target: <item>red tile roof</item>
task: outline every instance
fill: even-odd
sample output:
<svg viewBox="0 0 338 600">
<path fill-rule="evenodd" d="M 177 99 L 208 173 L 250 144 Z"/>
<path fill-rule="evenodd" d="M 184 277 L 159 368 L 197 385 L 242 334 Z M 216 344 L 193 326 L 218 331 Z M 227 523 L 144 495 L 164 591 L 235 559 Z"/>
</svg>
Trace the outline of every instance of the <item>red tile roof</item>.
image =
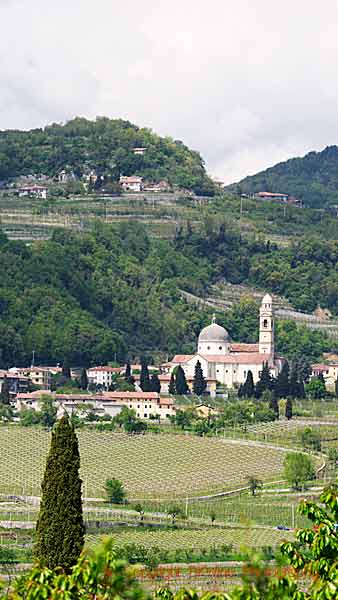
<svg viewBox="0 0 338 600">
<path fill-rule="evenodd" d="M 97 367 L 92 367 L 88 369 L 88 372 L 105 372 L 120 373 L 123 369 L 123 367 L 118 367 L 114 368 L 109 366 L 95 366 Z"/>
<path fill-rule="evenodd" d="M 251 352 L 258 353 L 259 349 L 259 344 L 257 343 L 247 344 L 249 343 L 231 343 L 230 346 L 230 351 L 236 353 L 243 352 L 247 352 L 245 353 Z"/>
<path fill-rule="evenodd" d="M 261 364 L 268 361 L 271 359 L 271 355 L 250 352 L 246 353 L 243 352 L 238 354 L 220 355 L 200 355 L 209 362 L 221 364 L 248 364 L 246 365 L 255 364 Z"/>
<path fill-rule="evenodd" d="M 172 360 L 171 363 L 179 363 L 186 362 L 195 356 L 193 355 L 175 355 Z"/>
</svg>

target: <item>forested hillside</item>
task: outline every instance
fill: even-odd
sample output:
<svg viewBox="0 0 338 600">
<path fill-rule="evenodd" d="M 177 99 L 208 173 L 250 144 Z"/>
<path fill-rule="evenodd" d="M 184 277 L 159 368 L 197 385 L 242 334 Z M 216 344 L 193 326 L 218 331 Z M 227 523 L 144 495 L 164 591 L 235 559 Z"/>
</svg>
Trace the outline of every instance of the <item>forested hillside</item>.
<svg viewBox="0 0 338 600">
<path fill-rule="evenodd" d="M 33 348 L 38 362 L 43 363 L 61 361 L 66 357 L 73 364 L 92 364 L 137 357 L 143 354 L 190 352 L 195 348 L 197 334 L 210 318 L 210 310 L 187 304 L 181 298 L 180 290 L 186 290 L 203 297 L 210 284 L 221 279 L 236 283 L 245 282 L 255 284 L 263 290 L 279 292 L 290 298 L 296 308 L 311 310 L 319 303 L 338 315 L 338 276 L 336 270 L 338 258 L 338 243 L 316 239 L 302 240 L 282 251 L 272 244 L 242 237 L 238 230 L 224 225 L 212 228 L 206 233 L 188 226 L 179 230 L 172 241 L 149 238 L 143 225 L 129 222 L 113 226 L 97 223 L 91 232 L 78 234 L 57 230 L 50 241 L 38 242 L 28 246 L 21 242 L 9 242 L 3 234 L 0 239 L 0 325 L 1 349 L 0 366 L 29 363 Z M 294 324 L 278 323 L 276 348 L 291 357 L 299 354 L 315 360 L 331 343 L 321 334 L 302 327 L 296 333 Z M 251 299 L 245 299 L 231 310 L 218 315 L 218 320 L 228 328 L 233 339 L 241 341 L 256 341 L 258 333 L 258 306 Z"/>
<path fill-rule="evenodd" d="M 243 193 L 256 193 L 260 191 L 268 191 L 289 194 L 304 202 L 308 206 L 319 207 L 338 204 L 338 146 L 330 146 L 319 152 L 311 152 L 303 157 L 293 158 L 285 162 L 280 163 L 255 175 L 247 177 L 235 184 L 231 185 L 228 189 L 239 191 Z"/>
<path fill-rule="evenodd" d="M 168 137 L 162 138 L 146 128 L 140 128 L 127 121 L 119 119 L 115 120 L 102 117 L 92 121 L 82 118 L 75 118 L 64 125 L 54 124 L 41 129 L 36 129 L 29 131 L 18 131 L 10 130 L 0 132 L 0 180 L 8 180 L 22 175 L 41 174 L 55 177 L 61 170 L 65 169 L 79 177 L 93 169 L 96 173 L 118 181 L 120 175 L 139 175 L 151 181 L 167 180 L 171 184 L 190 189 L 199 194 L 213 193 L 213 184 L 206 174 L 203 161 L 199 153 L 191 150 L 181 142 Z M 134 155 L 133 148 L 146 147 L 144 155 Z"/>
</svg>

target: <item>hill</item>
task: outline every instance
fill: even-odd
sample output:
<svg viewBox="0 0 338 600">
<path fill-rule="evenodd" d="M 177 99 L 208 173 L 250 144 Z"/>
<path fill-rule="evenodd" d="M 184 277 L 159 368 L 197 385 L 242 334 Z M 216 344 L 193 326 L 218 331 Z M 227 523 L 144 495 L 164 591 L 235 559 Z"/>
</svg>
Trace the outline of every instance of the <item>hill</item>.
<svg viewBox="0 0 338 600">
<path fill-rule="evenodd" d="M 338 146 L 327 146 L 322 152 L 311 152 L 304 156 L 290 159 L 265 170 L 255 175 L 246 177 L 239 182 L 228 187 L 229 190 L 249 194 L 264 191 L 284 193 L 291 195 L 302 201 L 308 206 L 317 208 L 331 205 L 338 204 Z"/>
<path fill-rule="evenodd" d="M 167 180 L 170 184 L 192 190 L 198 194 L 213 193 L 213 185 L 206 173 L 203 161 L 199 153 L 191 150 L 181 142 L 168 137 L 160 137 L 147 128 L 141 128 L 128 121 L 98 117 L 94 122 L 83 118 L 76 118 L 64 124 L 53 124 L 41 129 L 36 129 L 28 131 L 8 130 L 0 132 L 0 180 L 10 180 L 19 176 L 37 174 L 55 178 L 62 169 L 74 173 L 78 178 L 94 169 L 97 174 L 107 176 L 113 181 L 118 181 L 120 175 L 139 175 L 151 181 Z M 133 149 L 146 148 L 144 154 L 135 154 Z"/>
</svg>

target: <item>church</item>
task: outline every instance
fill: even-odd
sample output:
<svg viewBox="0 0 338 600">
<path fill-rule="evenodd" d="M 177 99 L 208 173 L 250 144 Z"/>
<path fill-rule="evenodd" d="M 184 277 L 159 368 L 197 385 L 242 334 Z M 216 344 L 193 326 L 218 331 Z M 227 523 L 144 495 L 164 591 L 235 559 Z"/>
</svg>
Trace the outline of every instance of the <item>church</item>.
<svg viewBox="0 0 338 600">
<path fill-rule="evenodd" d="M 214 316 L 211 324 L 204 328 L 199 334 L 196 355 L 176 355 L 170 362 L 165 365 L 168 375 L 179 365 L 183 368 L 189 387 L 192 387 L 196 362 L 200 361 L 204 376 L 208 383 L 207 390 L 211 396 L 215 396 L 217 383 L 223 384 L 229 389 L 236 387 L 245 382 L 249 369 L 252 373 L 254 382 L 257 382 L 264 363 L 268 363 L 272 375 L 277 376 L 283 365 L 284 360 L 280 357 L 276 356 L 274 346 L 274 317 L 272 297 L 267 293 L 263 298 L 260 308 L 259 321 L 259 343 L 238 343 L 232 341 L 226 329 L 219 325 Z"/>
</svg>

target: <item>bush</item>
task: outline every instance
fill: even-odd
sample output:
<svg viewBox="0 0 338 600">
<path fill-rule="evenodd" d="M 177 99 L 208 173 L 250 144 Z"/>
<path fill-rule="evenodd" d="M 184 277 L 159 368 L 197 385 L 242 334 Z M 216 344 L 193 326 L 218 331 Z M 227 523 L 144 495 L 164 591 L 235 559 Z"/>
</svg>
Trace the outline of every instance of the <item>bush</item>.
<svg viewBox="0 0 338 600">
<path fill-rule="evenodd" d="M 105 489 L 108 502 L 117 504 L 121 504 L 126 503 L 127 496 L 123 486 L 122 482 L 115 478 L 111 479 L 107 479 L 105 485 Z"/>
</svg>

